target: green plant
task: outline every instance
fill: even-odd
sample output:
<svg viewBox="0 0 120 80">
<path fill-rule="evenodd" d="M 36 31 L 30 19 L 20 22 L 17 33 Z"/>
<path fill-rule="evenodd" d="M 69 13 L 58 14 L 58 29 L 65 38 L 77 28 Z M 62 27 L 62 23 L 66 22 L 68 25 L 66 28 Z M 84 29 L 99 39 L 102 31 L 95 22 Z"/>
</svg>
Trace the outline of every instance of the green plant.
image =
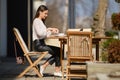
<svg viewBox="0 0 120 80">
<path fill-rule="evenodd" d="M 109 37 L 114 37 L 114 36 L 119 34 L 115 31 L 111 30 L 112 31 L 107 31 L 106 30 L 105 35 Z"/>
<path fill-rule="evenodd" d="M 110 44 L 114 39 L 112 38 L 110 39 L 109 39 L 103 42 L 102 45 L 102 50 L 101 57 L 102 61 L 108 61 L 108 47 Z"/>
<path fill-rule="evenodd" d="M 106 50 L 104 50 L 101 55 L 102 62 L 103 61 L 108 61 L 108 54 Z"/>
<path fill-rule="evenodd" d="M 102 45 L 104 49 L 107 49 L 111 42 L 115 40 L 116 39 L 113 38 L 109 39 L 104 42 L 103 43 Z"/>
</svg>

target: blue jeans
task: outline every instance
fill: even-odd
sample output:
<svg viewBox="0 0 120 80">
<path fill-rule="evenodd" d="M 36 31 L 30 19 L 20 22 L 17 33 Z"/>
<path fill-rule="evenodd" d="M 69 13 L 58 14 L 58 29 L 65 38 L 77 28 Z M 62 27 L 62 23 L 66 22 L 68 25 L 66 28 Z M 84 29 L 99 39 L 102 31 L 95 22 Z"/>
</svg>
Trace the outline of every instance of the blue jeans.
<svg viewBox="0 0 120 80">
<path fill-rule="evenodd" d="M 34 46 L 34 50 L 41 52 L 47 51 L 50 52 L 48 53 L 52 55 L 47 59 L 47 60 L 51 66 L 55 61 L 55 66 L 57 67 L 61 66 L 60 59 L 60 48 L 55 46 L 46 45 L 44 39 L 38 39 L 40 40 L 35 40 L 33 44 Z"/>
</svg>

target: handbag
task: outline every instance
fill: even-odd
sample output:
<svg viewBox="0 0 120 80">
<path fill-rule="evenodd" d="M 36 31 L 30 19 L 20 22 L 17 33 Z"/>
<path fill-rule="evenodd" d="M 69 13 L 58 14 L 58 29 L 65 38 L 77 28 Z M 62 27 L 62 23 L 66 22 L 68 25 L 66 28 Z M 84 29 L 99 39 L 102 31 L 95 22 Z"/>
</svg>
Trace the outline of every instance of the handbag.
<svg viewBox="0 0 120 80">
<path fill-rule="evenodd" d="M 18 56 L 17 54 L 16 43 L 14 39 L 14 47 L 15 51 L 16 63 L 19 64 L 24 64 L 25 60 L 26 59 L 22 56 Z"/>
</svg>

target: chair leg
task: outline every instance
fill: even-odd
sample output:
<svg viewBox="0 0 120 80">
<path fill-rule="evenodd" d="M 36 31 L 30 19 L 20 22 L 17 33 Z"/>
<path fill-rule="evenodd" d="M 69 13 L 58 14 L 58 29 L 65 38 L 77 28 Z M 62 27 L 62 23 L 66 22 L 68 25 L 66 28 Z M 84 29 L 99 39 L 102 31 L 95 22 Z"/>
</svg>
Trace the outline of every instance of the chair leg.
<svg viewBox="0 0 120 80">
<path fill-rule="evenodd" d="M 66 80 L 68 80 L 68 67 L 66 67 Z"/>
<path fill-rule="evenodd" d="M 35 66 L 36 66 L 36 63 L 37 65 L 40 60 L 41 62 L 41 59 L 48 53 L 43 53 L 42 56 L 41 56 L 35 61 L 33 62 L 35 63 L 33 63 L 29 66 L 19 75 L 17 76 L 20 77 L 21 77 L 32 68 L 33 68 L 36 73 L 39 77 L 43 77 L 42 76 L 38 70 Z"/>
<path fill-rule="evenodd" d="M 38 69 L 35 67 L 34 66 L 34 70 L 39 77 L 41 78 L 42 76 Z"/>
<path fill-rule="evenodd" d="M 27 67 L 19 76 L 18 74 L 18 78 L 22 77 L 22 76 L 32 68 L 33 68 L 37 75 L 41 78 L 42 76 L 36 67 L 31 66 Z"/>
</svg>

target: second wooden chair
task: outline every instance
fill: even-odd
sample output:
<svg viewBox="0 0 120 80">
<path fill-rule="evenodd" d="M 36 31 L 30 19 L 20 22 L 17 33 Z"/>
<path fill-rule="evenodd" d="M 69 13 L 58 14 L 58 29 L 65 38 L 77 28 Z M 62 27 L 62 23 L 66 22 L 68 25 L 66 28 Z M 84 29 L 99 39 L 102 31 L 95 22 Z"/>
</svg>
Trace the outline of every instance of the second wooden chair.
<svg viewBox="0 0 120 80">
<path fill-rule="evenodd" d="M 67 65 L 66 78 L 67 80 L 71 78 L 87 78 L 87 70 L 86 63 L 84 62 L 88 61 L 92 61 L 93 60 L 92 51 L 92 32 L 75 31 L 74 31 L 67 31 L 68 40 L 67 43 L 68 48 L 67 59 Z"/>
</svg>

